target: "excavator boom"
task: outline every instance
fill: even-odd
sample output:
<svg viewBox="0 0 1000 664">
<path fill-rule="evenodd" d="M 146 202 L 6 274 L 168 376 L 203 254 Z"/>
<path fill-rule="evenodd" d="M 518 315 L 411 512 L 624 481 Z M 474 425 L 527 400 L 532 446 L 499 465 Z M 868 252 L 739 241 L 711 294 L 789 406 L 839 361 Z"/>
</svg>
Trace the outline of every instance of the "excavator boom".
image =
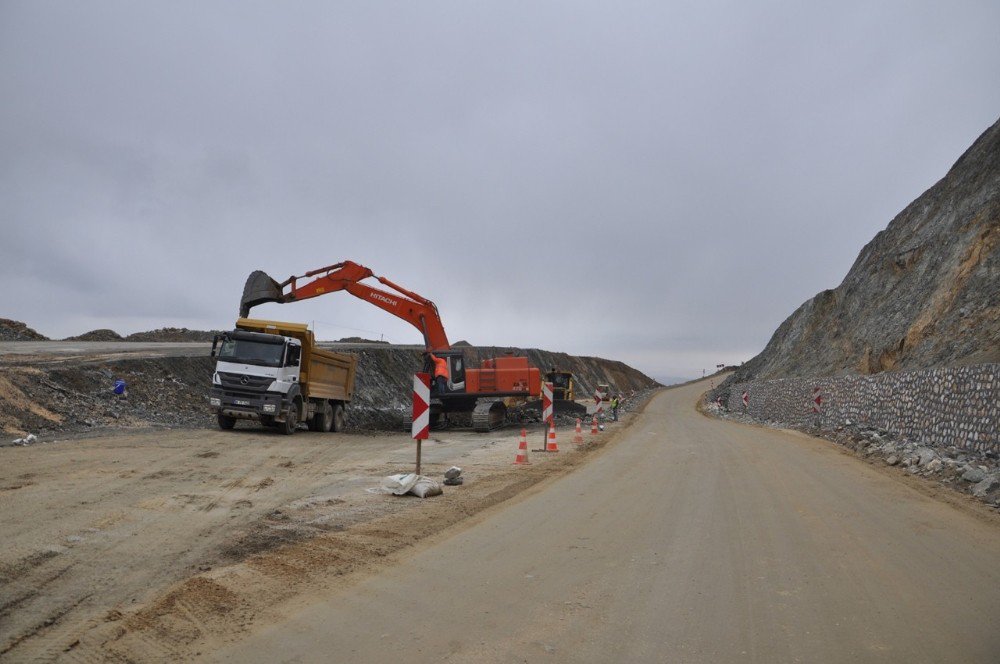
<svg viewBox="0 0 1000 664">
<path fill-rule="evenodd" d="M 422 333 L 427 350 L 449 350 L 450 346 L 435 304 L 431 301 L 384 278 L 376 275 L 368 268 L 351 261 L 344 262 L 310 271 L 301 276 L 292 276 L 280 283 L 262 271 L 254 271 L 247 279 L 240 305 L 240 318 L 247 318 L 252 307 L 269 302 L 284 303 L 306 299 L 333 292 L 343 290 L 388 312 L 410 323 Z M 390 290 L 381 289 L 360 282 L 368 278 L 374 278 Z M 298 281 L 312 278 L 300 286 Z"/>
</svg>

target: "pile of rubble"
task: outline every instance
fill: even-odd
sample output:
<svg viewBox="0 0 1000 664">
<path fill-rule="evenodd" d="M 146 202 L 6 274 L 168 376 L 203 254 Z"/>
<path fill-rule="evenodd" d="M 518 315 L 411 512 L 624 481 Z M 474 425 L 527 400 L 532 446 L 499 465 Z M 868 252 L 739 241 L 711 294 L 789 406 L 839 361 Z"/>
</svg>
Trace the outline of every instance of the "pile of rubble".
<svg viewBox="0 0 1000 664">
<path fill-rule="evenodd" d="M 110 329 L 100 329 L 87 332 L 83 334 L 66 338 L 65 341 L 81 341 L 104 342 L 117 342 L 126 340 L 122 336 Z"/>
<path fill-rule="evenodd" d="M 218 330 L 192 330 L 185 328 L 166 327 L 154 330 L 129 334 L 124 339 L 125 341 L 148 342 L 211 342 L 215 336 L 223 332 Z"/>
<path fill-rule="evenodd" d="M 990 451 L 979 453 L 954 446 L 931 448 L 881 429 L 849 421 L 831 431 L 819 429 L 802 429 L 785 422 L 762 422 L 741 413 L 728 411 L 712 401 L 703 405 L 705 411 L 719 418 L 748 423 L 763 424 L 772 428 L 801 430 L 811 435 L 833 441 L 872 461 L 880 461 L 889 466 L 905 468 L 907 473 L 931 479 L 964 493 L 968 493 L 985 503 L 1000 509 L 1000 455 Z"/>
</svg>

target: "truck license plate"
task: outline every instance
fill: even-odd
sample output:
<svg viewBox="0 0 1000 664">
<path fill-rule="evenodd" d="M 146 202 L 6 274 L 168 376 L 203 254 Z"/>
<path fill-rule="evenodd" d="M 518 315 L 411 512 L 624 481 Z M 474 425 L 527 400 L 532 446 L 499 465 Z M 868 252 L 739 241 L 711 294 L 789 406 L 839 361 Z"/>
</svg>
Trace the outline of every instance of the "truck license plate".
<svg viewBox="0 0 1000 664">
<path fill-rule="evenodd" d="M 235 405 L 244 406 L 249 406 L 250 402 L 247 400 L 236 399 L 234 402 Z"/>
</svg>

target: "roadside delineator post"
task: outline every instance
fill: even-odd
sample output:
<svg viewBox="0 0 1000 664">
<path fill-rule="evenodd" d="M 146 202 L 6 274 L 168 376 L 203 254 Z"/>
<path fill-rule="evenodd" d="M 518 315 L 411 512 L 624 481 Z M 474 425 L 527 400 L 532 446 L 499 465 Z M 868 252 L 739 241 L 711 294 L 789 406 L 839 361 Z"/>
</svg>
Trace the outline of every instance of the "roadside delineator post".
<svg viewBox="0 0 1000 664">
<path fill-rule="evenodd" d="M 528 447 L 526 437 L 526 429 L 522 428 L 521 432 L 519 445 L 516 457 L 513 465 L 530 465 L 530 462 L 528 458 Z"/>
<path fill-rule="evenodd" d="M 543 382 L 541 386 L 542 390 L 542 420 L 543 424 L 552 424 L 554 416 L 553 389 L 553 384 L 550 382 Z M 545 430 L 543 425 L 542 430 L 543 436 L 542 445 L 539 451 L 548 451 Z"/>
<path fill-rule="evenodd" d="M 559 451 L 556 439 L 556 433 L 554 421 L 550 421 L 550 425 L 547 444 L 545 450 L 547 452 L 559 452 Z"/>
<path fill-rule="evenodd" d="M 599 432 L 598 427 L 598 423 L 596 413 L 592 419 L 591 434 L 592 436 L 596 436 Z"/>
<path fill-rule="evenodd" d="M 576 422 L 575 431 L 575 435 L 573 441 L 574 444 L 582 444 L 584 441 L 582 434 L 581 425 L 581 419 L 577 417 Z"/>
<path fill-rule="evenodd" d="M 430 415 L 429 411 L 430 395 L 430 374 L 421 372 L 414 375 L 413 384 L 412 420 L 411 431 L 412 438 L 416 440 L 416 467 L 415 472 L 418 476 L 421 471 L 421 442 L 429 437 Z"/>
</svg>

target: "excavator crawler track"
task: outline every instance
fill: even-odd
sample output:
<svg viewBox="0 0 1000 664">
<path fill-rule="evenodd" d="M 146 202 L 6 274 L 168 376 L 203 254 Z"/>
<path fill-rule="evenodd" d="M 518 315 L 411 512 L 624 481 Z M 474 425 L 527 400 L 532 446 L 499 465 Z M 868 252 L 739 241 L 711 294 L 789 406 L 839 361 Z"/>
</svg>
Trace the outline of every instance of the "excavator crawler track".
<svg viewBox="0 0 1000 664">
<path fill-rule="evenodd" d="M 475 432 L 487 432 L 499 428 L 504 424 L 507 408 L 504 402 L 498 399 L 494 400 L 489 400 L 481 399 L 477 403 L 475 408 L 472 413 L 472 425 Z"/>
</svg>

